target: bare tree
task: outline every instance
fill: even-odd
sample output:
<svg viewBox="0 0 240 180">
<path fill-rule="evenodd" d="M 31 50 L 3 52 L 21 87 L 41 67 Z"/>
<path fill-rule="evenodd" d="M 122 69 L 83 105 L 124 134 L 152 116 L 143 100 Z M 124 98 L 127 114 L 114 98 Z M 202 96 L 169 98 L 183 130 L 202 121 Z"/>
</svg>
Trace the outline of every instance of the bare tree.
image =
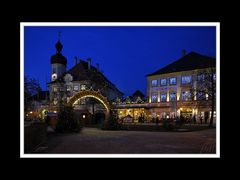
<svg viewBox="0 0 240 180">
<path fill-rule="evenodd" d="M 209 125 L 211 128 L 213 124 L 214 110 L 215 112 L 216 102 L 216 69 L 213 67 L 199 71 L 195 83 L 193 83 L 190 91 L 191 93 L 192 100 L 196 99 L 196 104 L 199 105 L 200 105 L 206 102 L 206 101 L 210 102 L 211 110 L 211 115 Z"/>
<path fill-rule="evenodd" d="M 24 108 L 26 112 L 31 106 L 31 97 L 36 94 L 40 91 L 41 91 L 41 88 L 39 83 L 36 79 L 28 77 L 29 76 L 25 76 L 24 79 Z"/>
</svg>

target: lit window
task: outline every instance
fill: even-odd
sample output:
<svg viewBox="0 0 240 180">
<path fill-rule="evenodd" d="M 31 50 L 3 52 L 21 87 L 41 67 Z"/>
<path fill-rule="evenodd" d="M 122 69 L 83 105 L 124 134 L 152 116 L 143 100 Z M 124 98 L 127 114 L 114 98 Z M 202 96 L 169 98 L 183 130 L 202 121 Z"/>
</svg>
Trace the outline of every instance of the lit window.
<svg viewBox="0 0 240 180">
<path fill-rule="evenodd" d="M 216 80 L 216 74 L 213 74 L 213 79 Z"/>
<path fill-rule="evenodd" d="M 81 105 L 85 105 L 86 103 L 86 98 L 83 98 L 79 100 L 79 104 Z"/>
<path fill-rule="evenodd" d="M 197 80 L 200 81 L 204 81 L 204 74 L 201 74 L 197 76 Z"/>
<path fill-rule="evenodd" d="M 182 76 L 182 84 L 190 84 L 192 80 L 192 77 L 190 76 Z"/>
<path fill-rule="evenodd" d="M 191 98 L 191 93 L 189 91 L 186 91 L 182 92 L 182 100 L 185 101 L 189 101 Z"/>
<path fill-rule="evenodd" d="M 166 79 L 161 79 L 160 83 L 162 87 L 163 86 L 166 86 L 167 84 L 167 79 L 165 78 Z"/>
<path fill-rule="evenodd" d="M 58 88 L 57 87 L 53 87 L 53 92 L 57 92 L 58 90 Z"/>
<path fill-rule="evenodd" d="M 197 95 L 197 99 L 200 100 L 205 100 L 206 98 L 206 97 L 205 93 L 201 92 L 198 92 Z"/>
<path fill-rule="evenodd" d="M 86 89 L 86 85 L 84 84 L 81 85 L 81 90 L 85 90 Z"/>
<path fill-rule="evenodd" d="M 163 94 L 162 92 L 160 98 L 161 102 L 166 102 L 167 94 L 164 92 Z"/>
<path fill-rule="evenodd" d="M 52 73 L 56 73 L 57 71 L 56 67 L 54 67 Z"/>
<path fill-rule="evenodd" d="M 158 95 L 156 94 L 158 93 L 153 93 L 155 94 L 152 94 L 151 98 L 151 102 L 157 102 Z"/>
<path fill-rule="evenodd" d="M 176 92 L 170 92 L 170 101 L 176 101 Z"/>
<path fill-rule="evenodd" d="M 71 91 L 71 86 L 67 86 L 67 91 Z"/>
<path fill-rule="evenodd" d="M 56 99 L 55 97 L 53 103 L 56 105 L 58 101 L 57 97 Z"/>
<path fill-rule="evenodd" d="M 70 98 L 71 97 L 67 97 L 67 102 L 69 102 Z"/>
<path fill-rule="evenodd" d="M 78 91 L 79 90 L 79 86 L 78 85 L 74 85 L 74 91 Z"/>
<path fill-rule="evenodd" d="M 176 77 L 172 78 L 170 78 L 169 81 L 170 85 L 176 85 Z"/>
<path fill-rule="evenodd" d="M 152 80 L 151 83 L 152 87 L 156 87 L 157 85 L 157 80 Z"/>
</svg>

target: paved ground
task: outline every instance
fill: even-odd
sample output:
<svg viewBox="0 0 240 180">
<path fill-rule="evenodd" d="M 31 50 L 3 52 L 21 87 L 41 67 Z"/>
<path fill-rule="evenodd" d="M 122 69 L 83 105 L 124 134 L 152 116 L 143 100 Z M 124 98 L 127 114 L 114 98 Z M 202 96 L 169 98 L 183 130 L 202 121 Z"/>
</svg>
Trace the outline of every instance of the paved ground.
<svg viewBox="0 0 240 180">
<path fill-rule="evenodd" d="M 142 154 L 146 153 L 148 154 L 155 153 L 159 154 L 184 153 L 192 154 L 190 153 L 215 153 L 216 149 L 215 148 L 216 133 L 215 129 L 211 129 L 199 131 L 191 132 L 151 132 L 129 131 L 104 131 L 94 128 L 84 128 L 81 133 L 73 134 L 55 135 L 49 138 L 47 145 L 48 148 L 45 151 L 45 153 L 67 153 L 88 154 L 95 153 L 99 154 L 103 153 L 112 154 L 134 153 L 138 154 Z"/>
</svg>

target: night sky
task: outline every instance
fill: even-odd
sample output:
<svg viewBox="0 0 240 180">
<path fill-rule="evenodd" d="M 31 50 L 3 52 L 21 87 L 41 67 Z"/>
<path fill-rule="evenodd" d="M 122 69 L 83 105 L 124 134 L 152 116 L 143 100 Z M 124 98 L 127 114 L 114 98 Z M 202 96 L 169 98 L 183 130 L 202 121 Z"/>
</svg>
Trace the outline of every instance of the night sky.
<svg viewBox="0 0 240 180">
<path fill-rule="evenodd" d="M 62 54 L 68 59 L 67 69 L 70 69 L 74 63 L 74 56 L 84 60 L 88 58 L 92 58 L 92 65 L 99 63 L 101 69 L 106 77 L 111 81 L 126 95 L 131 95 L 135 90 L 140 89 L 146 96 L 146 85 L 147 87 L 146 75 L 155 71 L 180 58 L 184 49 L 188 52 L 193 51 L 205 55 L 216 57 L 216 27 L 25 27 L 24 36 L 24 61 L 25 75 L 38 79 L 44 91 L 46 88 L 46 81 L 50 82 L 50 74 L 51 70 L 50 57 L 56 53 L 55 44 L 58 39 L 58 32 L 61 31 L 61 42 L 63 46 Z"/>
</svg>

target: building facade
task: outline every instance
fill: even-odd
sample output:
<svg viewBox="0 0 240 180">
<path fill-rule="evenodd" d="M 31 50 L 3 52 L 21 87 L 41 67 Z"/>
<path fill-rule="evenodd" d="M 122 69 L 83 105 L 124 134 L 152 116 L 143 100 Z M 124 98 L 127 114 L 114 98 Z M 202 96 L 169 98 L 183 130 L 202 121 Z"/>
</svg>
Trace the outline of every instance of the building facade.
<svg viewBox="0 0 240 180">
<path fill-rule="evenodd" d="M 178 117 L 183 117 L 190 121 L 194 118 L 198 121 L 208 122 L 213 112 L 215 122 L 216 92 L 216 59 L 193 52 L 183 55 L 182 57 L 166 66 L 152 73 L 147 75 L 147 97 L 140 91 L 135 91 L 132 95 L 123 99 L 123 94 L 112 82 L 108 80 L 100 70 L 99 65 L 93 66 L 91 59 L 83 60 L 75 58 L 75 65 L 67 71 L 67 58 L 62 55 L 63 46 L 59 40 L 55 46 L 57 51 L 51 58 L 51 80 L 48 84 L 49 91 L 48 102 L 42 102 L 35 105 L 39 109 L 44 109 L 44 113 L 37 110 L 44 115 L 45 110 L 55 112 L 57 108 L 63 103 L 68 103 L 70 99 L 81 91 L 88 90 L 98 92 L 110 102 L 112 106 L 111 108 L 116 111 L 119 119 L 123 121 L 139 123 L 140 122 L 155 122 L 162 119 L 175 119 Z M 90 120 L 96 117 L 96 122 L 100 118 L 105 119 L 102 115 L 106 110 L 106 106 L 98 100 L 91 97 L 86 97 L 76 100 L 73 104 L 75 111 L 82 117 Z"/>
<path fill-rule="evenodd" d="M 196 120 L 208 122 L 212 112 L 212 105 L 216 98 L 212 99 L 211 97 L 215 96 L 216 79 L 215 70 L 216 59 L 206 56 L 204 56 L 194 52 L 190 52 L 189 54 L 185 54 L 179 59 L 153 73 L 147 75 L 147 101 L 140 104 L 128 104 L 130 105 L 119 104 L 119 114 L 122 118 L 128 115 L 132 116 L 135 122 L 139 122 L 143 116 L 144 121 L 153 122 L 157 119 L 174 118 L 181 116 L 190 121 L 195 116 Z M 216 112 L 214 106 L 214 121 Z M 210 81 L 208 77 L 212 77 Z"/>
<path fill-rule="evenodd" d="M 75 65 L 67 71 L 67 59 L 61 53 L 63 46 L 59 40 L 55 46 L 57 52 L 51 58 L 51 82 L 48 83 L 50 103 L 51 107 L 52 106 L 58 107 L 60 103 L 68 103 L 71 97 L 75 95 L 80 91 L 91 90 L 100 92 L 103 96 L 107 98 L 109 102 L 116 100 L 117 98 L 122 99 L 123 94 L 112 82 L 108 80 L 100 70 L 99 65 L 95 66 L 92 65 L 92 61 L 90 58 L 86 60 L 80 60 L 75 57 Z M 74 109 L 85 114 L 84 117 L 89 116 L 89 112 L 92 115 L 98 112 L 103 112 L 105 109 L 101 102 L 95 99 L 88 97 L 77 100 L 74 104 Z"/>
</svg>

